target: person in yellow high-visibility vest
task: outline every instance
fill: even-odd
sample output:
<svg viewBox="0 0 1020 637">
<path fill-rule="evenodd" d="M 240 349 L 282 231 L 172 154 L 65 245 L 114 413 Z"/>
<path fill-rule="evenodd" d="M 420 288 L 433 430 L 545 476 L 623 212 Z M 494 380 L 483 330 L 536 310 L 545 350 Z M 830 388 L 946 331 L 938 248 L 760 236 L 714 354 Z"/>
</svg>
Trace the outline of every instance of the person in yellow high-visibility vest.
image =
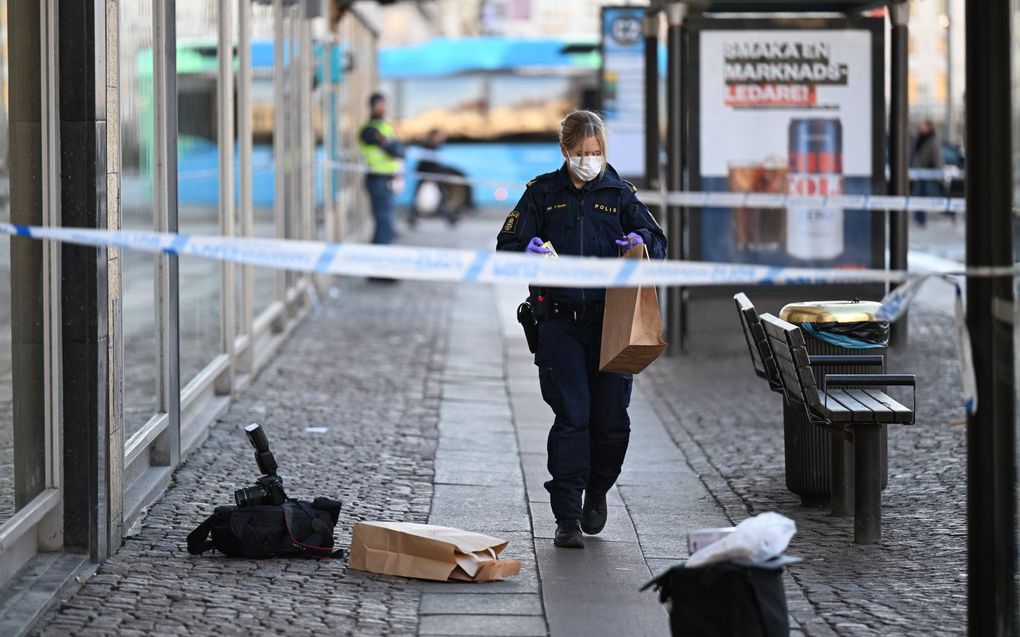
<svg viewBox="0 0 1020 637">
<path fill-rule="evenodd" d="M 373 244 L 391 244 L 396 237 L 394 207 L 394 180 L 402 169 L 403 147 L 397 139 L 393 126 L 385 120 L 386 110 L 386 100 L 383 94 L 376 92 L 371 95 L 369 102 L 371 112 L 370 119 L 362 128 L 359 137 L 359 145 L 367 171 L 365 183 L 370 199 L 375 225 Z"/>
</svg>

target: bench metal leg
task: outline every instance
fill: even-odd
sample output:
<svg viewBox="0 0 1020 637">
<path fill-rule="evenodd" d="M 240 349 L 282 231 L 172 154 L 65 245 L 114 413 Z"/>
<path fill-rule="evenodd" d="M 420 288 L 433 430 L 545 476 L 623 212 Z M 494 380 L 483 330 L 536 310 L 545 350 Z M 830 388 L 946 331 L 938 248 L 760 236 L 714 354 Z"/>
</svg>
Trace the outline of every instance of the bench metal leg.
<svg viewBox="0 0 1020 637">
<path fill-rule="evenodd" d="M 855 490 L 854 513 L 854 544 L 873 544 L 881 542 L 881 424 L 862 424 L 854 425 L 854 474 Z"/>
<path fill-rule="evenodd" d="M 831 435 L 831 515 L 839 517 L 848 517 L 854 514 L 854 448 L 852 444 L 837 435 Z"/>
</svg>

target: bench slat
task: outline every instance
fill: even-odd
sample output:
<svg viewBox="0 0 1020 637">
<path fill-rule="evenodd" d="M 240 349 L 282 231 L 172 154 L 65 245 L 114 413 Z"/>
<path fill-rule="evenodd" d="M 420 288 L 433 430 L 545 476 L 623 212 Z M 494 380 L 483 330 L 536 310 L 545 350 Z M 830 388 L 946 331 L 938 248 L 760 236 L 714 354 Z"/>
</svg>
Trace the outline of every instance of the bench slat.
<svg viewBox="0 0 1020 637">
<path fill-rule="evenodd" d="M 799 400 L 803 401 L 804 397 L 799 381 L 796 375 L 791 373 L 786 367 L 780 366 L 778 370 L 782 379 L 784 387 L 788 393 Z"/>
<path fill-rule="evenodd" d="M 789 383 L 797 386 L 798 390 L 798 394 L 802 394 L 800 387 L 802 384 L 801 378 L 796 369 L 790 362 L 780 357 L 776 357 L 775 360 L 778 369 L 785 383 Z"/>
<path fill-rule="evenodd" d="M 786 329 L 775 321 L 782 321 L 774 317 L 762 315 L 762 323 L 766 333 L 773 337 L 785 340 Z M 775 320 L 767 320 L 770 318 Z"/>
<path fill-rule="evenodd" d="M 864 392 L 893 412 L 894 418 L 893 422 L 900 422 L 912 420 L 913 411 L 909 408 L 900 403 L 887 394 L 879 390 L 873 389 L 863 389 Z"/>
<path fill-rule="evenodd" d="M 823 411 L 828 418 L 834 422 L 851 422 L 852 411 L 830 395 L 824 402 L 819 411 Z"/>
<path fill-rule="evenodd" d="M 809 365 L 809 360 L 799 328 L 769 314 L 764 314 L 760 318 L 772 349 L 773 361 L 777 366 L 789 393 L 806 404 L 819 414 L 824 413 L 813 373 Z"/>
<path fill-rule="evenodd" d="M 766 377 L 766 370 L 761 358 L 761 354 L 758 348 L 751 324 L 752 319 L 749 315 L 749 311 L 740 307 L 740 303 L 738 300 L 738 314 L 743 334 L 751 356 L 753 368 L 758 376 L 762 377 Z"/>
<path fill-rule="evenodd" d="M 876 422 L 873 410 L 858 400 L 854 396 L 843 390 L 836 389 L 827 391 L 828 400 L 827 404 L 831 405 L 834 400 L 850 411 L 849 418 L 850 422 Z"/>
<path fill-rule="evenodd" d="M 815 380 L 812 371 L 809 367 L 801 365 L 796 365 L 788 360 L 781 357 L 776 357 L 775 361 L 779 367 L 794 378 L 805 388 L 816 386 Z"/>
<path fill-rule="evenodd" d="M 892 422 L 896 415 L 888 408 L 860 389 L 849 389 L 845 392 L 855 399 L 873 412 L 875 422 Z"/>
</svg>

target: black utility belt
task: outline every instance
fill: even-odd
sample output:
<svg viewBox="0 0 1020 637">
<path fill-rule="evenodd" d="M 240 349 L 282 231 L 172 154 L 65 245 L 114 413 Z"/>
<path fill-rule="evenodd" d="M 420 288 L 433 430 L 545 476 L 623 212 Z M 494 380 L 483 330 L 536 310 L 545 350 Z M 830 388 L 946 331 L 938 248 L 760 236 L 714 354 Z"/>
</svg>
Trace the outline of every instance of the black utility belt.
<svg viewBox="0 0 1020 637">
<path fill-rule="evenodd" d="M 566 319 L 575 322 L 579 322 L 594 323 L 602 321 L 604 309 L 604 301 L 597 301 L 585 304 L 568 304 L 550 300 L 549 314 L 547 318 L 552 319 Z"/>
</svg>

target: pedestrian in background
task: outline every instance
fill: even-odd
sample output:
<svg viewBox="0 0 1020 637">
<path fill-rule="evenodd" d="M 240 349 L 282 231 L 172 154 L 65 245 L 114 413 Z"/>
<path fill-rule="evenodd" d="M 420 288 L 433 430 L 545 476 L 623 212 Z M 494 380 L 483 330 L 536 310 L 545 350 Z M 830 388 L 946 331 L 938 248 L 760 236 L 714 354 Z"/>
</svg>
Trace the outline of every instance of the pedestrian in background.
<svg viewBox="0 0 1020 637">
<path fill-rule="evenodd" d="M 401 169 L 404 150 L 398 140 L 393 126 L 385 120 L 387 105 L 385 97 L 381 93 L 375 92 L 369 97 L 370 118 L 360 131 L 359 144 L 362 156 L 367 169 L 365 181 L 370 200 L 375 227 L 372 243 L 379 244 L 391 244 L 396 237 L 394 203 L 394 181 Z"/>
<path fill-rule="evenodd" d="M 925 169 L 934 169 L 943 170 L 944 164 L 941 142 L 930 119 L 926 119 L 920 124 L 914 145 L 911 161 L 911 167 Z M 941 177 L 936 179 L 926 176 L 924 178 L 916 180 L 912 194 L 919 196 L 932 197 L 942 196 L 940 188 L 942 181 Z M 914 221 L 923 228 L 927 218 L 926 211 L 914 210 Z"/>
<path fill-rule="evenodd" d="M 631 397 L 632 375 L 598 372 L 605 288 L 532 288 L 530 300 L 539 321 L 539 336 L 535 359 L 543 398 L 556 415 L 548 438 L 548 468 L 551 478 L 546 484 L 557 526 L 553 544 L 559 547 L 583 548 L 583 533 L 598 534 L 607 521 L 606 495 L 620 474 L 629 441 L 630 421 L 627 412 Z M 565 160 L 558 170 L 531 179 L 517 207 L 508 215 L 497 238 L 497 249 L 539 256 L 552 252 L 542 244 L 549 242 L 559 255 L 617 257 L 635 245 L 645 244 L 652 259 L 665 259 L 667 239 L 645 205 L 636 197 L 636 187 L 622 179 L 608 162 L 605 125 L 598 115 L 589 111 L 574 111 L 561 122 L 560 147 Z"/>
</svg>

